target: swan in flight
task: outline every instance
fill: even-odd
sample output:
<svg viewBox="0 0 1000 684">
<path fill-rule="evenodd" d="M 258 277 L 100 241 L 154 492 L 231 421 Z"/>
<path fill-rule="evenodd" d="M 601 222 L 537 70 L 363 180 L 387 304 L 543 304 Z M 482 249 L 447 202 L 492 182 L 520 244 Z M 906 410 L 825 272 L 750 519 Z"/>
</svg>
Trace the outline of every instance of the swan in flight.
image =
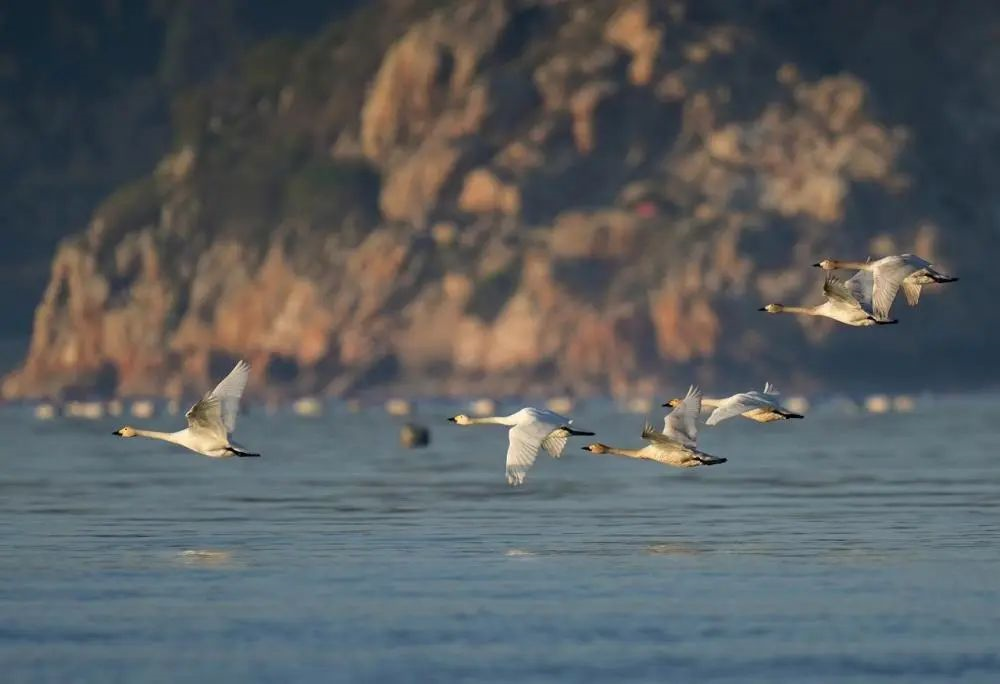
<svg viewBox="0 0 1000 684">
<path fill-rule="evenodd" d="M 810 307 L 788 306 L 772 303 L 758 309 L 770 313 L 790 313 L 813 316 L 827 317 L 847 325 L 864 327 L 876 325 L 897 324 L 897 320 L 877 316 L 873 313 L 871 304 L 872 292 L 872 274 L 867 271 L 860 271 L 845 283 L 831 274 L 827 275 L 823 289 L 826 299 L 824 303 Z"/>
<path fill-rule="evenodd" d="M 701 410 L 702 397 L 699 389 L 692 386 L 683 400 L 679 401 L 665 419 L 664 433 L 660 433 L 647 424 L 643 429 L 642 438 L 650 443 L 640 449 L 625 449 L 607 446 L 601 443 L 592 443 L 582 448 L 596 454 L 608 454 L 654 461 L 666 465 L 677 467 L 692 467 L 725 463 L 728 459 L 715 457 L 700 451 L 696 448 L 697 428 L 696 420 Z"/>
<path fill-rule="evenodd" d="M 169 433 L 138 429 L 128 426 L 123 427 L 112 434 L 127 438 L 139 436 L 171 442 L 212 458 L 241 457 L 258 457 L 259 454 L 248 452 L 231 441 L 231 435 L 234 430 L 241 396 L 247 383 L 250 366 L 241 360 L 216 388 L 207 394 L 186 413 L 188 427 L 177 432 Z"/>
<path fill-rule="evenodd" d="M 593 435 L 595 433 L 571 428 L 572 421 L 564 416 L 548 410 L 527 407 L 507 416 L 471 418 L 463 413 L 447 419 L 461 426 L 484 424 L 492 424 L 509 426 L 509 446 L 506 458 L 506 477 L 509 485 L 518 486 L 523 483 L 527 472 L 535 462 L 539 449 L 544 448 L 553 458 L 558 458 L 562 453 L 570 436 Z"/>
<path fill-rule="evenodd" d="M 763 392 L 754 390 L 741 393 L 722 399 L 715 399 L 703 398 L 702 403 L 703 407 L 710 407 L 715 409 L 706 422 L 707 425 L 714 425 L 729 418 L 739 415 L 751 420 L 764 423 L 788 419 L 803 419 L 802 415 L 792 412 L 781 406 L 778 400 L 780 395 L 774 386 L 766 382 Z M 682 400 L 673 398 L 662 406 L 677 406 Z"/>
<path fill-rule="evenodd" d="M 873 289 L 873 314 L 880 318 L 888 318 L 889 310 L 901 286 L 909 306 L 914 306 L 918 303 L 922 285 L 954 282 L 959 279 L 942 273 L 933 268 L 931 262 L 913 254 L 903 254 L 866 262 L 825 259 L 813 265 L 828 271 L 842 269 L 854 269 L 872 273 L 874 278 Z"/>
</svg>

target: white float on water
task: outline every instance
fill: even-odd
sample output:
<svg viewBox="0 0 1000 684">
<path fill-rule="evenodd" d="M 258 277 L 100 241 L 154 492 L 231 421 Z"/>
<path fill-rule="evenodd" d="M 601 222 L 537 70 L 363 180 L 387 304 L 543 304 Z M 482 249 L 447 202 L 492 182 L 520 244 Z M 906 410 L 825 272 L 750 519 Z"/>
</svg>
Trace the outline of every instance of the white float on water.
<svg viewBox="0 0 1000 684">
<path fill-rule="evenodd" d="M 72 401 L 67 403 L 63 414 L 69 417 L 96 420 L 104 417 L 104 406 L 102 402 L 96 401 Z"/>
<path fill-rule="evenodd" d="M 631 397 L 624 402 L 623 407 L 627 412 L 635 414 L 644 415 L 650 413 L 653 407 L 653 401 L 647 397 Z"/>
<path fill-rule="evenodd" d="M 890 399 L 887 395 L 881 394 L 867 396 L 864 403 L 865 409 L 869 412 L 875 414 L 883 414 L 889 412 L 891 409 L 892 404 Z"/>
<path fill-rule="evenodd" d="M 155 413 L 155 406 L 154 401 L 147 399 L 133 401 L 130 409 L 132 416 L 143 419 L 151 418 Z"/>
<path fill-rule="evenodd" d="M 412 405 L 410 401 L 402 398 L 390 398 L 385 402 L 384 409 L 387 414 L 395 416 L 406 416 L 412 414 Z"/>
<path fill-rule="evenodd" d="M 545 405 L 547 409 L 560 413 L 569 413 L 573 411 L 575 406 L 574 400 L 568 396 L 551 397 Z"/>
<path fill-rule="evenodd" d="M 497 409 L 497 402 L 489 398 L 481 398 L 471 402 L 469 406 L 470 414 L 477 417 L 487 416 L 495 414 Z"/>
<path fill-rule="evenodd" d="M 37 420 L 52 420 L 57 414 L 56 408 L 52 403 L 38 403 L 34 409 L 34 415 Z"/>
<path fill-rule="evenodd" d="M 297 415 L 307 417 L 316 417 L 322 414 L 323 410 L 323 406 L 319 399 L 312 397 L 303 397 L 296 400 L 292 403 L 292 411 Z"/>
<path fill-rule="evenodd" d="M 807 413 L 810 407 L 810 402 L 806 397 L 800 395 L 796 396 L 792 396 L 785 399 L 785 405 L 790 411 L 803 415 Z"/>
</svg>

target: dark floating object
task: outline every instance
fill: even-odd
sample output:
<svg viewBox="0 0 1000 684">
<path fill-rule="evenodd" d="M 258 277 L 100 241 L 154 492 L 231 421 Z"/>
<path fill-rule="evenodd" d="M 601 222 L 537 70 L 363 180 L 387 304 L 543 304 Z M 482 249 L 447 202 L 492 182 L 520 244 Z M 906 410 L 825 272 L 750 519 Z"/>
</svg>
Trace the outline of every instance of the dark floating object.
<svg viewBox="0 0 1000 684">
<path fill-rule="evenodd" d="M 400 432 L 400 441 L 401 445 L 407 448 L 413 448 L 426 447 L 430 442 L 430 433 L 427 427 L 420 425 L 411 423 L 407 423 L 402 428 Z"/>
</svg>

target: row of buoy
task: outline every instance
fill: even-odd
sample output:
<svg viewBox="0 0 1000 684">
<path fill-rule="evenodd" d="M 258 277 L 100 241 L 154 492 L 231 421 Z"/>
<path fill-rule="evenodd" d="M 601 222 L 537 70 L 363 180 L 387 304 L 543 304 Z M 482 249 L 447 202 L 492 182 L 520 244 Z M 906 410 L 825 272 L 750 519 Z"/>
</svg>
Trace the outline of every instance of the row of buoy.
<svg viewBox="0 0 1000 684">
<path fill-rule="evenodd" d="M 64 403 L 41 402 L 35 405 L 34 414 L 37 419 L 46 420 L 62 417 L 96 420 L 109 416 L 115 417 L 129 414 L 137 418 L 149 418 L 159 413 L 157 401 L 149 399 L 136 399 L 127 404 L 121 398 L 108 401 L 68 401 Z M 916 409 L 916 399 L 909 395 L 890 396 L 885 394 L 875 394 L 864 398 L 860 405 L 848 399 L 837 400 L 836 406 L 847 412 L 865 411 L 872 414 L 909 413 Z M 326 406 L 324 400 L 316 397 L 301 397 L 290 403 L 290 409 L 295 415 L 311 418 L 322 417 Z M 634 397 L 618 403 L 619 410 L 638 415 L 647 415 L 658 410 L 659 404 L 649 397 Z M 388 415 L 399 417 L 410 416 L 416 412 L 415 402 L 402 398 L 389 398 L 382 407 Z M 468 403 L 468 414 L 475 417 L 493 415 L 498 411 L 498 402 L 489 398 L 479 398 Z M 575 409 L 575 399 L 566 396 L 552 398 L 545 402 L 546 408 L 559 413 L 570 413 Z M 804 396 L 787 397 L 784 403 L 793 412 L 803 414 L 810 409 L 810 401 Z M 167 415 L 177 415 L 182 410 L 178 399 L 170 399 L 162 405 Z M 355 399 L 346 401 L 346 408 L 355 414 L 363 408 L 361 402 Z M 269 414 L 278 413 L 278 404 L 269 402 L 266 409 Z"/>
<path fill-rule="evenodd" d="M 49 402 L 41 402 L 35 405 L 34 410 L 35 417 L 40 420 L 46 420 L 62 417 L 96 420 L 101 419 L 107 416 L 116 417 L 127 414 L 139 418 L 149 418 L 157 413 L 157 404 L 153 400 L 147 399 L 134 400 L 128 406 L 121 399 L 113 399 L 107 402 L 92 400 L 94 401 L 73 400 L 60 404 Z M 176 415 L 179 410 L 179 404 L 175 399 L 165 403 L 165 410 L 170 415 Z"/>
</svg>

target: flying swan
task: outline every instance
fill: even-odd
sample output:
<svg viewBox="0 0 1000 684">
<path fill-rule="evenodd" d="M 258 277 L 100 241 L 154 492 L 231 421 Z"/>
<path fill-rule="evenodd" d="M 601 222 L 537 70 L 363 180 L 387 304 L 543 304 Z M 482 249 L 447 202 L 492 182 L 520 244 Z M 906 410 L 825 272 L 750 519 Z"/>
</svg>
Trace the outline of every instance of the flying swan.
<svg viewBox="0 0 1000 684">
<path fill-rule="evenodd" d="M 552 411 L 530 407 L 526 407 L 508 416 L 472 418 L 463 413 L 447 419 L 461 426 L 491 424 L 509 426 L 509 446 L 506 458 L 506 478 L 509 485 L 516 486 L 523 484 L 527 472 L 535 461 L 540 448 L 544 448 L 552 457 L 557 458 L 561 455 L 570 436 L 593 435 L 593 432 L 578 430 L 570 427 L 572 420 Z"/>
<path fill-rule="evenodd" d="M 842 269 L 855 269 L 872 273 L 874 277 L 873 290 L 873 312 L 876 317 L 888 318 L 889 310 L 901 286 L 909 306 L 914 306 L 918 303 L 922 285 L 954 282 L 959 279 L 942 273 L 933 268 L 931 262 L 912 254 L 903 254 L 866 262 L 825 259 L 813 265 L 828 271 Z"/>
<path fill-rule="evenodd" d="M 231 441 L 231 435 L 234 430 L 241 396 L 247 383 L 250 366 L 241 360 L 217 387 L 195 404 L 186 414 L 188 427 L 178 432 L 168 433 L 138 429 L 128 426 L 123 427 L 112 434 L 128 438 L 137 436 L 163 440 L 183 446 L 193 451 L 212 458 L 243 457 L 259 457 L 260 454 L 248 452 Z"/>
<path fill-rule="evenodd" d="M 803 315 L 826 317 L 848 325 L 864 327 L 877 325 L 896 324 L 897 320 L 877 316 L 872 310 L 872 274 L 867 271 L 860 271 L 845 283 L 831 274 L 827 275 L 823 289 L 826 299 L 824 303 L 811 307 L 789 306 L 773 303 L 758 309 L 770 313 L 791 313 Z"/>
<path fill-rule="evenodd" d="M 789 419 L 800 419 L 804 417 L 781 406 L 779 402 L 779 393 L 773 385 L 766 382 L 763 392 L 755 390 L 739 393 L 723 399 L 715 399 L 703 398 L 702 403 L 703 407 L 710 407 L 715 409 L 706 422 L 707 425 L 714 425 L 729 418 L 739 415 L 751 420 L 764 423 Z M 662 406 L 676 406 L 680 403 L 681 399 L 672 399 Z"/>
<path fill-rule="evenodd" d="M 699 389 L 691 385 L 684 400 L 679 401 L 665 419 L 664 432 L 660 433 L 647 424 L 643 429 L 642 438 L 650 443 L 640 449 L 627 449 L 612 447 L 599 443 L 592 443 L 582 448 L 596 454 L 607 454 L 653 461 L 666 465 L 683 468 L 726 463 L 727 459 L 715 457 L 696 449 L 697 429 L 697 417 L 701 411 L 702 397 Z"/>
</svg>

